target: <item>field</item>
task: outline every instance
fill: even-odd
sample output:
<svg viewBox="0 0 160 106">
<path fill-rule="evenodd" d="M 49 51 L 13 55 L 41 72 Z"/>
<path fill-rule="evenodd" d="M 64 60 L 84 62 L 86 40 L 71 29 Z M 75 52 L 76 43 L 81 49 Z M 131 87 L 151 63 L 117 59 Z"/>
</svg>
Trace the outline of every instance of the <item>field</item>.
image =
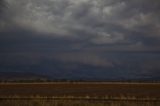
<svg viewBox="0 0 160 106">
<path fill-rule="evenodd" d="M 1 83 L 0 86 L 0 106 L 160 106 L 160 84 L 158 83 L 118 83 L 96 82 L 53 82 L 51 83 Z"/>
</svg>

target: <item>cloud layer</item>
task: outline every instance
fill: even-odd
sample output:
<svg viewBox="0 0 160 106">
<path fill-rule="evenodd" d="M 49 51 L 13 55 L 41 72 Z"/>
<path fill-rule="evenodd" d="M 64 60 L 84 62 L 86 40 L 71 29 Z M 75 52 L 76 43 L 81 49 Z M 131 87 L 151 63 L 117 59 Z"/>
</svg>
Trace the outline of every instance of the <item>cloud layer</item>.
<svg viewBox="0 0 160 106">
<path fill-rule="evenodd" d="M 78 0 L 45 0 L 47 1 L 39 0 L 13 0 L 7 0 L 9 8 L 8 11 L 8 16 L 11 17 L 11 21 L 18 26 L 30 29 L 31 30 L 46 34 L 50 35 L 54 37 L 73 37 L 79 39 L 79 37 L 82 39 L 86 39 L 90 43 L 98 45 L 111 44 L 126 44 L 130 45 L 134 43 L 136 46 L 140 41 L 142 44 L 147 42 L 142 40 L 150 40 L 150 38 L 154 38 L 159 39 L 160 19 L 159 13 L 160 13 L 159 8 L 160 2 L 157 0 L 153 1 L 147 0 L 133 0 L 129 1 L 123 0 Z"/>
<path fill-rule="evenodd" d="M 0 57 L 2 58 L 0 62 L 1 70 L 9 70 L 13 69 L 18 70 L 37 70 L 36 66 L 44 66 L 44 70 L 54 70 L 53 64 L 58 67 L 57 70 L 77 70 L 82 68 L 82 70 L 87 69 L 86 67 L 91 67 L 87 70 L 113 70 L 107 73 L 115 73 L 119 74 L 128 73 L 128 75 L 136 75 L 139 69 L 141 71 L 138 75 L 149 73 L 155 75 L 160 72 L 157 64 L 160 62 L 157 54 L 160 50 L 160 0 L 95 0 L 22 0 L 6 0 L 4 1 L 0 0 Z M 45 65 L 45 60 L 49 65 Z M 62 66 L 57 66 L 58 64 L 62 64 Z M 154 60 L 150 58 L 154 56 Z M 118 71 L 120 70 L 127 70 L 125 71 Z M 152 64 L 149 67 L 148 64 Z"/>
</svg>

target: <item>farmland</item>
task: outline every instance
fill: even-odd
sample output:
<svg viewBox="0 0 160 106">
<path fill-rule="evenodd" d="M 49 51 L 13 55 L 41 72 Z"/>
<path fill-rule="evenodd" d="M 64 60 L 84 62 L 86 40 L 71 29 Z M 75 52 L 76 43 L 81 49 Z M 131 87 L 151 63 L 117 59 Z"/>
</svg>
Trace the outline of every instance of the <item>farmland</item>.
<svg viewBox="0 0 160 106">
<path fill-rule="evenodd" d="M 158 83 L 117 83 L 97 82 L 53 82 L 49 83 L 1 83 L 0 86 L 0 106 L 8 103 L 9 106 L 10 106 L 11 104 L 16 106 L 18 102 L 20 104 L 19 105 L 26 102 L 26 106 L 27 106 L 32 106 L 33 102 L 38 104 L 40 101 L 41 105 L 36 106 L 40 106 L 44 104 L 44 106 L 60 106 L 57 104 L 61 104 L 61 106 L 74 106 L 76 105 L 81 106 L 85 104 L 86 104 L 94 106 L 121 106 L 121 104 L 125 104 L 122 106 L 159 106 L 160 104 L 160 84 Z M 29 104 L 27 105 L 28 102 Z"/>
</svg>

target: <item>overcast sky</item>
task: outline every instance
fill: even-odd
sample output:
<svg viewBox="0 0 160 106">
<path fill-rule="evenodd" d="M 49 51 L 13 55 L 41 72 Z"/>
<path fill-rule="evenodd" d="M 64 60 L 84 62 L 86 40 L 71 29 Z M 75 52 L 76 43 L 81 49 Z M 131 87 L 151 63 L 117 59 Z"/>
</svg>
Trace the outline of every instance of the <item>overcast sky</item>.
<svg viewBox="0 0 160 106">
<path fill-rule="evenodd" d="M 42 74 L 46 70 L 54 72 L 55 68 L 52 64 L 62 64 L 60 67 L 64 68 L 60 70 L 64 72 L 68 70 L 76 70 L 85 65 L 99 68 L 94 68 L 98 72 L 102 67 L 106 72 L 106 74 L 113 72 L 107 71 L 112 69 L 118 74 L 120 73 L 116 71 L 122 70 L 123 74 L 127 72 L 129 76 L 133 74 L 136 76 L 138 72 L 134 70 L 140 70 L 139 76 L 151 75 L 151 77 L 160 73 L 160 58 L 159 54 L 160 50 L 160 0 L 5 0 L 1 0 L 0 4 L 0 67 L 1 71 L 16 71 L 25 70 L 33 72 L 38 69 L 32 67 L 43 66 Z M 45 66 L 45 60 L 49 65 Z M 123 73 L 123 69 L 128 71 L 124 72 Z M 86 70 L 86 68 L 82 68 L 82 70 Z"/>
</svg>

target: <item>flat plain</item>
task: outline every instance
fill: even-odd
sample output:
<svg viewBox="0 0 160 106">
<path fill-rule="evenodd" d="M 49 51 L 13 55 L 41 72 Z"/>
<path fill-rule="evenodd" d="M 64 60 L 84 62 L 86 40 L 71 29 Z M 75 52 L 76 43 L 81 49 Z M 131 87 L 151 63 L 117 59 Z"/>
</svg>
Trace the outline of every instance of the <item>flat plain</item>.
<svg viewBox="0 0 160 106">
<path fill-rule="evenodd" d="M 21 96 L 45 96 L 49 97 L 58 96 L 76 96 L 74 97 L 80 96 L 101 97 L 110 96 L 115 97 L 119 96 L 136 97 L 141 97 L 160 98 L 160 83 L 116 83 L 98 82 L 54 82 L 50 83 L 1 83 L 0 86 L 0 97 L 9 96 L 16 96 L 14 95 Z"/>
<path fill-rule="evenodd" d="M 160 83 L 127 83 L 97 82 L 51 82 L 49 83 L 1 83 L 0 86 L 0 105 L 7 106 L 160 106 Z"/>
</svg>

